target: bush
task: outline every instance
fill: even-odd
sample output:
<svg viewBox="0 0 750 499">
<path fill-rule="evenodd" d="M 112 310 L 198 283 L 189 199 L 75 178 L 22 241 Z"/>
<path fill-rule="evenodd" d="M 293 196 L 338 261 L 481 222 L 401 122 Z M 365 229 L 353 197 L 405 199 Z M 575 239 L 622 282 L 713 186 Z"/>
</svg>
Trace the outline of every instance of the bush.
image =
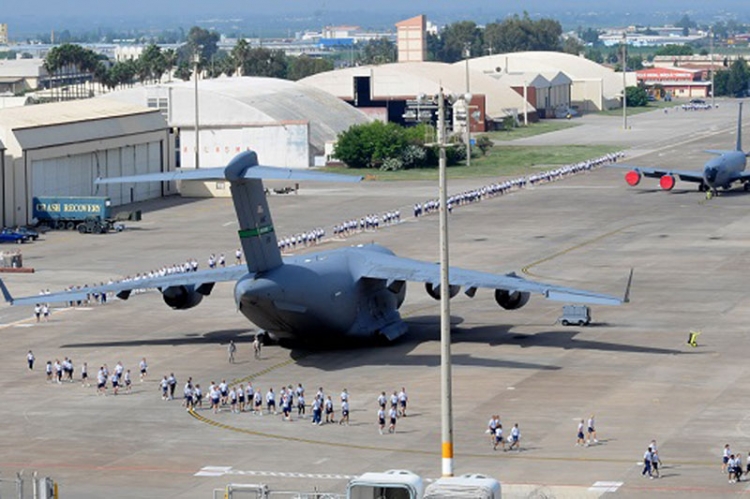
<svg viewBox="0 0 750 499">
<path fill-rule="evenodd" d="M 381 164 L 380 169 L 382 171 L 396 171 L 400 170 L 404 168 L 404 164 L 402 160 L 398 158 L 388 158 Z"/>
<path fill-rule="evenodd" d="M 340 134 L 334 150 L 334 156 L 349 166 L 355 168 L 371 168 L 381 164 L 387 159 L 400 157 L 407 144 L 407 136 L 403 128 L 396 124 L 377 122 L 353 126 L 348 130 Z"/>
<path fill-rule="evenodd" d="M 479 149 L 484 157 L 487 153 L 494 145 L 493 141 L 486 135 L 482 135 L 476 138 L 476 145 Z"/>
</svg>

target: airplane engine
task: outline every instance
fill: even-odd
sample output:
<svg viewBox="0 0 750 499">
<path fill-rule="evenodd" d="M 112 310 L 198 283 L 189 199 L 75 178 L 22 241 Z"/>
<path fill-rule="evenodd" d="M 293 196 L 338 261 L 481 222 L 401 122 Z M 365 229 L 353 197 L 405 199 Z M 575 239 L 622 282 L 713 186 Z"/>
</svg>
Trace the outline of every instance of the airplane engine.
<svg viewBox="0 0 750 499">
<path fill-rule="evenodd" d="M 433 284 L 428 282 L 429 283 L 425 283 L 425 288 L 429 296 L 436 300 L 440 300 L 440 291 L 438 286 L 433 286 Z M 452 298 L 457 295 L 460 290 L 460 286 L 456 285 L 450 285 L 449 288 L 449 297 Z"/>
<path fill-rule="evenodd" d="M 396 309 L 400 308 L 403 303 L 405 299 L 406 293 L 406 281 L 394 281 L 388 288 L 389 291 L 396 295 Z"/>
<path fill-rule="evenodd" d="M 640 172 L 636 170 L 630 170 L 625 175 L 625 179 L 628 185 L 633 186 L 637 186 L 640 182 L 642 176 Z"/>
<path fill-rule="evenodd" d="M 497 289 L 495 292 L 495 300 L 501 307 L 507 310 L 513 310 L 518 309 L 526 305 L 530 298 L 530 293 L 526 292 L 512 291 L 501 289 Z"/>
<path fill-rule="evenodd" d="M 675 180 L 674 176 L 670 175 L 663 175 L 660 179 L 659 183 L 661 188 L 666 191 L 670 191 L 674 188 L 675 184 Z"/>
<path fill-rule="evenodd" d="M 202 300 L 205 293 L 202 293 L 193 286 L 172 286 L 162 290 L 163 300 L 167 305 L 176 310 L 183 310 L 192 308 L 198 305 Z"/>
</svg>

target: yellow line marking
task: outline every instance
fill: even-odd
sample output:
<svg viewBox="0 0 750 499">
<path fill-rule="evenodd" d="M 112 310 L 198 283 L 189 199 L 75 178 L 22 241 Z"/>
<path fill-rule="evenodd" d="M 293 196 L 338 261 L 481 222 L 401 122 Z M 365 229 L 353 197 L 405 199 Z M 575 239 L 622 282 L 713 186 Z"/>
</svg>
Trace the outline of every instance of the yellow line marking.
<svg viewBox="0 0 750 499">
<path fill-rule="evenodd" d="M 614 230 L 601 235 L 568 248 L 562 250 L 525 266 L 521 269 L 522 273 L 532 277 L 543 278 L 544 276 L 531 272 L 530 269 L 543 263 L 545 263 L 571 252 L 589 245 L 593 244 L 637 225 L 639 225 L 634 223 Z"/>
</svg>

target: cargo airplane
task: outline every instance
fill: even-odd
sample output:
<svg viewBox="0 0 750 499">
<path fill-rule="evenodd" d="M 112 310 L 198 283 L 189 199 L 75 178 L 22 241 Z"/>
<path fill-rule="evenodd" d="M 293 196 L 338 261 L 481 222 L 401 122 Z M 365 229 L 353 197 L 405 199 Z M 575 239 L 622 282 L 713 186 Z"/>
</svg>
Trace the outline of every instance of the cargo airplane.
<svg viewBox="0 0 750 499">
<path fill-rule="evenodd" d="M 360 181 L 359 177 L 259 166 L 255 152 L 249 151 L 237 155 L 225 168 L 207 168 L 97 180 L 99 184 L 189 180 L 224 180 L 229 182 L 239 227 L 238 233 L 247 264 L 142 279 L 136 282 L 122 282 L 46 294 L 43 299 L 48 302 L 66 302 L 83 299 L 90 293 L 112 292 L 121 299 L 127 299 L 134 289 L 156 288 L 160 291 L 164 302 L 173 309 L 182 310 L 197 306 L 212 290 L 216 282 L 234 281 L 234 302 L 241 313 L 271 338 L 294 338 L 319 342 L 342 337 L 381 337 L 390 341 L 405 333 L 407 328 L 398 311 L 405 298 L 407 280 L 424 283 L 427 292 L 433 299 L 439 299 L 440 272 L 437 264 L 399 257 L 385 247 L 374 244 L 282 257 L 263 186 L 262 179 L 282 179 L 344 182 Z M 478 288 L 492 288 L 497 305 L 511 311 L 526 305 L 532 293 L 540 294 L 549 299 L 569 302 L 618 305 L 624 300 L 603 294 L 529 281 L 512 273 L 501 275 L 450 267 L 449 276 L 451 298 L 464 286 L 466 296 L 473 297 Z M 14 298 L 0 280 L 0 289 L 8 302 L 14 305 L 30 305 L 39 302 L 40 296 Z"/>
<path fill-rule="evenodd" d="M 728 189 L 736 182 L 742 182 L 745 191 L 750 190 L 750 172 L 745 171 L 748 153 L 742 151 L 742 102 L 739 102 L 739 111 L 736 146 L 734 150 L 706 150 L 706 152 L 717 156 L 706 162 L 702 171 L 693 171 L 614 164 L 608 166 L 629 169 L 625 176 L 626 182 L 631 186 L 637 186 L 640 182 L 642 177 L 659 178 L 659 185 L 663 190 L 670 191 L 675 187 L 676 178 L 688 182 L 697 183 L 699 191 L 706 192 L 707 199 L 717 194 L 718 188 Z"/>
</svg>

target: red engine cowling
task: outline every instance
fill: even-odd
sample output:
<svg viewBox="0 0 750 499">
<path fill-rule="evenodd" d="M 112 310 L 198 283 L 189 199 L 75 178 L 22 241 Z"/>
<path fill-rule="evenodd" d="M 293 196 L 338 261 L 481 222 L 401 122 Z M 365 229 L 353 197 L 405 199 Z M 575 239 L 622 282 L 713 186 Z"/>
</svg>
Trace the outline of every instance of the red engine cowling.
<svg viewBox="0 0 750 499">
<path fill-rule="evenodd" d="M 659 183 L 662 190 L 670 191 L 674 188 L 675 184 L 675 177 L 669 174 L 661 176 Z"/>
<path fill-rule="evenodd" d="M 632 186 L 636 186 L 639 184 L 642 177 L 641 173 L 635 170 L 630 170 L 625 175 L 625 179 L 628 185 Z"/>
</svg>

